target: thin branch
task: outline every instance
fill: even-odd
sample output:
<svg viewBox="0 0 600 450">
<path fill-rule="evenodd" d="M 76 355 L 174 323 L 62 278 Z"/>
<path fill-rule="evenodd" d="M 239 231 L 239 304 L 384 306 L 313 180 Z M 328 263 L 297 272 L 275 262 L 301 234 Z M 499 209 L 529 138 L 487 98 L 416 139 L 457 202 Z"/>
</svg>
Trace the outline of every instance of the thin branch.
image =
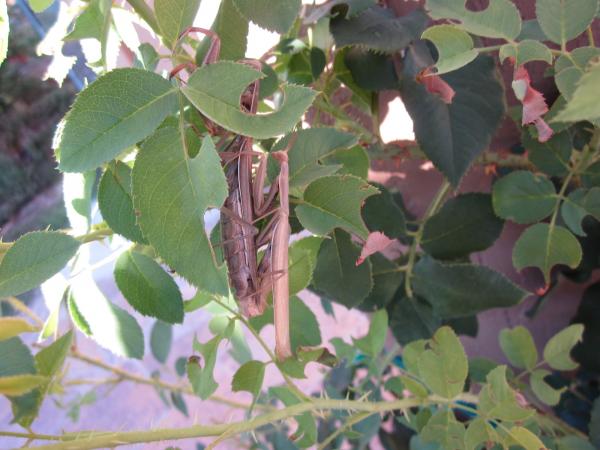
<svg viewBox="0 0 600 450">
<path fill-rule="evenodd" d="M 3 301 L 9 304 L 16 310 L 24 314 L 30 318 L 40 327 L 44 327 L 44 321 L 22 301 L 15 297 L 4 298 L 0 299 L 0 301 Z"/>
<path fill-rule="evenodd" d="M 114 448 L 122 445 L 192 438 L 238 434 L 251 431 L 274 422 L 285 420 L 304 413 L 322 410 L 339 410 L 367 412 L 373 414 L 396 410 L 404 410 L 414 407 L 435 404 L 447 404 L 447 400 L 438 398 L 424 399 L 411 398 L 392 401 L 373 402 L 327 399 L 314 399 L 261 415 L 249 420 L 244 420 L 228 424 L 208 425 L 197 425 L 185 428 L 142 430 L 123 432 L 103 432 L 92 431 L 69 433 L 58 437 L 62 442 L 35 447 L 39 450 L 81 450 L 101 448 Z M 43 440 L 44 436 L 31 433 L 30 438 Z M 5 435 L 4 431 L 0 435 Z"/>
<path fill-rule="evenodd" d="M 412 273 L 416 260 L 416 255 L 422 239 L 426 220 L 436 213 L 446 195 L 451 188 L 451 184 L 445 179 L 421 220 L 418 230 L 416 232 L 409 250 L 407 266 L 405 273 L 405 288 L 406 294 L 409 298 L 413 298 L 413 293 L 411 281 Z"/>
<path fill-rule="evenodd" d="M 113 373 L 124 380 L 128 380 L 139 384 L 143 384 L 161 388 L 172 391 L 178 392 L 189 395 L 195 395 L 192 389 L 189 385 L 180 385 L 171 383 L 155 378 L 147 378 L 127 371 L 119 367 L 110 365 L 100 360 L 83 354 L 75 350 L 68 355 L 73 358 L 94 366 L 104 369 Z M 218 396 L 211 396 L 208 400 L 218 403 L 224 404 L 234 408 L 243 409 L 249 409 L 251 405 L 239 402 Z M 260 409 L 272 409 L 269 405 L 256 404 L 256 407 Z"/>
</svg>

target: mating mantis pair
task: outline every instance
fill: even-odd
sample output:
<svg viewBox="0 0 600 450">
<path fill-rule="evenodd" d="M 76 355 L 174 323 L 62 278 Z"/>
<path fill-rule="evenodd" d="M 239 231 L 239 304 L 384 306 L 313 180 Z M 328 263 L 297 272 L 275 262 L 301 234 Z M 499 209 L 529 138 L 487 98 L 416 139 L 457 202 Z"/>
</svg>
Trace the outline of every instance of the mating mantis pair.
<svg viewBox="0 0 600 450">
<path fill-rule="evenodd" d="M 221 237 L 223 241 L 223 252 L 228 268 L 230 282 L 243 315 L 250 317 L 262 314 L 266 308 L 268 293 L 273 292 L 274 321 L 276 342 L 275 351 L 278 360 L 284 360 L 292 355 L 289 333 L 289 303 L 288 248 L 290 235 L 289 216 L 289 171 L 287 149 L 270 154 L 278 161 L 280 168 L 279 174 L 265 195 L 265 184 L 267 176 L 267 154 L 256 152 L 252 149 L 252 138 L 228 133 L 204 117 L 208 130 L 214 135 L 220 135 L 222 142 L 232 138 L 225 149 L 219 153 L 224 161 L 229 193 L 221 212 Z M 180 39 L 192 32 L 200 32 L 210 37 L 211 43 L 202 64 L 209 64 L 218 60 L 221 41 L 213 31 L 191 26 L 181 34 Z M 258 105 L 260 80 L 256 80 L 243 93 L 240 106 L 247 114 L 256 114 Z M 183 64 L 172 69 L 171 78 L 183 69 L 190 68 L 190 64 Z M 260 70 L 260 61 L 245 60 L 241 62 Z M 261 231 L 254 226 L 259 220 L 269 217 Z M 253 176 L 254 159 L 257 155 L 260 161 Z M 263 256 L 259 263 L 258 250 L 264 247 Z M 278 196 L 279 205 L 274 205 Z"/>
</svg>

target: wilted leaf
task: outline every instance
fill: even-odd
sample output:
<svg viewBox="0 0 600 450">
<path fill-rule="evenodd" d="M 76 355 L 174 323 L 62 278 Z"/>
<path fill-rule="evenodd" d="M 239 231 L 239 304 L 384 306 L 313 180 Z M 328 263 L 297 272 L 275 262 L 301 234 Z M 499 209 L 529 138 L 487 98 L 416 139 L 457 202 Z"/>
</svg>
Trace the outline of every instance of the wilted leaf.
<svg viewBox="0 0 600 450">
<path fill-rule="evenodd" d="M 380 232 L 370 232 L 364 244 L 359 257 L 356 261 L 357 266 L 361 264 L 370 256 L 378 252 L 385 250 L 394 240 L 388 238 L 384 233 Z"/>
</svg>

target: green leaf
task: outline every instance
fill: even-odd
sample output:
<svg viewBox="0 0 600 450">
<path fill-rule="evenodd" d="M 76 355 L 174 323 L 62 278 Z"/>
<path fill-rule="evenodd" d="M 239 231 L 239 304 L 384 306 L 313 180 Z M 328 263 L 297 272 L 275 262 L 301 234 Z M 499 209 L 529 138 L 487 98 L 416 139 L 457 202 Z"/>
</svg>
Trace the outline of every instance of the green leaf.
<svg viewBox="0 0 600 450">
<path fill-rule="evenodd" d="M 442 318 L 451 318 L 469 316 L 493 308 L 512 306 L 518 304 L 529 294 L 514 284 L 503 275 L 487 267 L 468 264 L 444 264 L 437 262 L 431 258 L 423 258 L 415 265 L 413 282 L 415 294 L 426 300 L 432 305 L 435 312 Z"/>
<path fill-rule="evenodd" d="M 566 265 L 574 269 L 579 265 L 582 257 L 582 250 L 580 245 L 576 238 L 565 228 L 558 226 L 551 227 L 548 223 L 539 223 L 528 228 L 519 238 L 515 244 L 512 257 L 514 267 L 519 271 L 526 267 L 534 266 L 539 268 L 543 273 L 547 284 L 550 279 L 550 272 L 553 266 L 560 264 Z"/>
<path fill-rule="evenodd" d="M 361 311 L 372 311 L 387 307 L 394 297 L 396 292 L 404 280 L 404 275 L 399 269 L 398 265 L 380 254 L 374 254 L 369 257 L 372 267 L 373 288 L 364 301 L 357 306 Z"/>
<path fill-rule="evenodd" d="M 425 43 L 418 43 L 408 49 L 403 66 L 403 81 L 400 92 L 407 110 L 413 120 L 416 139 L 424 153 L 452 184 L 456 186 L 475 158 L 488 147 L 504 113 L 504 95 L 493 59 L 481 55 L 464 67 L 441 76 L 455 92 L 451 104 L 446 104 L 439 95 L 428 92 L 424 86 L 416 81 L 418 74 L 433 62 Z"/>
<path fill-rule="evenodd" d="M 374 50 L 379 52 L 392 53 L 402 50 L 414 40 L 418 39 L 426 25 L 427 18 L 423 11 L 417 10 L 410 14 L 398 18 L 391 10 L 378 6 L 373 6 L 350 18 L 345 18 L 342 13 L 330 20 L 330 30 L 335 40 L 336 45 L 339 49 L 345 46 L 356 45 Z"/>
<path fill-rule="evenodd" d="M 217 335 L 203 345 L 194 339 L 194 349 L 198 351 L 203 357 L 203 361 L 204 367 L 201 367 L 200 362 L 198 357 L 191 357 L 187 365 L 187 374 L 193 390 L 195 394 L 199 396 L 204 401 L 213 394 L 218 387 L 218 385 L 214 379 L 213 373 L 216 362 L 218 347 L 224 337 L 220 335 Z"/>
<path fill-rule="evenodd" d="M 371 262 L 367 260 L 357 267 L 355 263 L 360 254 L 360 249 L 352 243 L 350 235 L 338 228 L 333 234 L 332 239 L 325 240 L 321 246 L 313 276 L 313 283 L 316 290 L 325 294 L 333 300 L 349 308 L 356 306 L 366 298 L 373 286 Z"/>
<path fill-rule="evenodd" d="M 575 435 L 569 435 L 561 438 L 557 440 L 557 450 L 594 450 L 598 447 L 593 445 L 588 441 Z"/>
<path fill-rule="evenodd" d="M 432 416 L 422 430 L 420 434 L 421 439 L 425 442 L 431 442 L 439 444 L 444 449 L 460 450 L 464 448 L 465 431 L 465 427 L 457 421 L 452 411 L 445 408 L 440 410 Z"/>
<path fill-rule="evenodd" d="M 0 263 L 0 298 L 18 295 L 36 287 L 62 269 L 75 254 L 80 246 L 80 242 L 64 233 L 48 231 L 46 232 L 38 231 L 25 234 L 18 239 L 8 250 Z"/>
<path fill-rule="evenodd" d="M 17 336 L 23 333 L 39 331 L 39 329 L 29 323 L 25 320 L 21 318 L 17 317 L 0 317 L 0 341 L 12 338 Z"/>
<path fill-rule="evenodd" d="M 561 55 L 556 61 L 554 66 L 555 74 L 555 83 L 566 100 L 571 100 L 579 82 L 585 71 L 589 63 L 600 55 L 600 49 L 595 47 L 580 47 L 575 49 L 567 55 Z"/>
<path fill-rule="evenodd" d="M 590 64 L 577 83 L 576 88 L 571 99 L 568 102 L 565 108 L 560 111 L 557 116 L 552 119 L 552 122 L 572 122 L 584 120 L 592 121 L 600 118 L 600 105 L 589 97 L 597 92 L 597 88 L 600 83 L 600 61 L 595 58 Z"/>
<path fill-rule="evenodd" d="M 346 47 L 335 53 L 336 57 L 337 65 L 334 61 L 334 70 L 338 78 L 358 95 L 362 101 L 368 101 L 372 93 L 363 91 L 377 91 L 398 89 L 399 81 L 392 58 L 387 55 L 383 54 L 357 46 L 358 47 Z"/>
<path fill-rule="evenodd" d="M 584 32 L 591 23 L 597 13 L 598 7 L 598 0 L 536 0 L 536 16 L 541 27 L 547 37 L 554 42 L 558 44 L 564 44 Z"/>
<path fill-rule="evenodd" d="M 502 63 L 507 58 L 514 58 L 516 66 L 520 66 L 532 61 L 543 61 L 552 64 L 553 58 L 552 52 L 550 50 L 544 43 L 535 40 L 528 39 L 515 43 L 509 43 L 502 46 L 499 51 L 499 57 Z"/>
<path fill-rule="evenodd" d="M 36 374 L 37 372 L 33 356 L 27 346 L 17 337 L 1 341 L 0 342 L 0 361 L 3 361 L 0 365 L 0 377 L 5 377 L 24 374 Z"/>
<path fill-rule="evenodd" d="M 183 323 L 183 301 L 178 287 L 172 277 L 168 274 L 150 257 L 130 250 L 121 254 L 115 265 L 114 274 L 117 285 L 130 305 L 137 311 L 144 315 L 154 317 L 168 323 Z"/>
<path fill-rule="evenodd" d="M 127 165 L 119 161 L 114 161 L 109 164 L 106 171 L 101 179 L 98 190 L 98 204 L 103 218 L 112 230 L 117 233 L 132 241 L 140 243 L 147 243 L 137 223 L 137 219 L 133 205 L 131 181 L 131 168 Z"/>
<path fill-rule="evenodd" d="M 582 340 L 584 326 L 580 324 L 573 324 L 561 331 L 550 339 L 545 346 L 543 354 L 544 361 L 554 369 L 563 371 L 576 369 L 579 365 L 571 358 L 570 353 L 575 345 Z"/>
<path fill-rule="evenodd" d="M 290 295 L 296 294 L 304 289 L 310 284 L 317 259 L 318 251 L 321 245 L 322 239 L 317 237 L 308 237 L 292 243 L 289 248 L 289 289 Z"/>
<path fill-rule="evenodd" d="M 155 14 L 163 39 L 173 48 L 178 38 L 182 32 L 192 25 L 196 16 L 201 0 L 156 0 L 154 3 Z"/>
<path fill-rule="evenodd" d="M 419 398 L 426 398 L 429 394 L 428 390 L 421 382 L 417 380 L 404 375 L 399 376 L 401 382 L 402 382 L 407 390 Z"/>
<path fill-rule="evenodd" d="M 367 152 L 361 145 L 355 145 L 348 149 L 338 149 L 330 156 L 327 157 L 322 161 L 326 164 L 340 164 L 342 168 L 336 173 L 352 175 L 366 180 L 368 177 L 368 173 L 370 165 L 370 160 Z"/>
<path fill-rule="evenodd" d="M 160 128 L 143 146 L 137 158 L 133 171 L 134 206 L 139 212 L 139 223 L 144 235 L 166 263 L 183 277 L 205 291 L 227 295 L 228 284 L 225 266 L 218 266 L 204 226 L 204 214 L 208 207 L 221 207 L 228 193 L 227 183 L 211 137 L 205 137 L 195 158 L 190 158 L 188 146 L 196 136 L 188 132 L 185 144 L 177 128 L 169 127 Z"/>
<path fill-rule="evenodd" d="M 566 386 L 561 389 L 556 389 L 549 385 L 545 380 L 548 375 L 552 375 L 550 371 L 543 369 L 536 369 L 531 373 L 530 380 L 531 387 L 535 395 L 543 402 L 548 405 L 553 406 L 559 403 L 561 395 L 566 389 Z"/>
<path fill-rule="evenodd" d="M 515 171 L 495 182 L 493 189 L 493 203 L 496 214 L 505 219 L 521 224 L 531 223 L 539 221 L 550 215 L 556 206 L 557 198 L 554 186 L 548 178 L 540 175 L 535 175 L 528 171 Z"/>
<path fill-rule="evenodd" d="M 299 14 L 301 4 L 301 0 L 280 0 L 276 2 L 265 0 L 233 0 L 233 2 L 243 16 L 260 26 L 271 31 L 275 31 L 281 34 L 286 34 L 293 24 Z"/>
<path fill-rule="evenodd" d="M 452 19 L 458 21 L 463 29 L 468 32 L 479 36 L 488 37 L 501 38 L 509 40 L 513 40 L 520 34 L 521 28 L 521 18 L 517 7 L 509 0 L 490 0 L 487 8 L 477 12 L 466 9 L 465 0 L 427 0 L 426 4 L 426 8 L 433 19 Z"/>
<path fill-rule="evenodd" d="M 79 330 L 86 336 L 91 337 L 92 333 L 91 329 L 89 325 L 79 310 L 76 303 L 73 295 L 72 290 L 69 289 L 67 296 L 67 305 L 69 314 L 72 321 Z"/>
<path fill-rule="evenodd" d="M 69 331 L 48 346 L 39 351 L 35 356 L 36 365 L 40 374 L 50 377 L 56 375 L 63 365 L 67 355 L 71 348 L 73 337 L 73 331 Z"/>
<path fill-rule="evenodd" d="M 374 358 L 383 350 L 387 334 L 388 324 L 388 315 L 385 309 L 377 310 L 373 315 L 372 314 L 368 334 L 362 338 L 358 339 L 353 339 L 354 345 L 362 352 Z"/>
<path fill-rule="evenodd" d="M 431 305 L 417 298 L 408 298 L 404 296 L 404 293 L 399 291 L 389 307 L 391 311 L 390 316 L 390 327 L 397 341 L 403 345 L 418 339 L 426 339 L 431 337 L 441 324 L 441 319 L 434 312 Z"/>
<path fill-rule="evenodd" d="M 222 0 L 220 4 L 219 10 L 211 28 L 219 37 L 221 42 L 220 55 L 220 60 L 239 60 L 244 58 L 247 46 L 247 38 L 249 27 L 248 21 L 243 17 L 235 6 L 233 0 Z M 200 66 L 209 47 L 210 39 L 206 36 L 199 46 L 196 55 L 196 62 Z M 261 91 L 264 83 L 261 83 Z"/>
<path fill-rule="evenodd" d="M 586 235 L 581 225 L 583 219 L 589 215 L 593 217 L 597 220 L 600 220 L 600 187 L 594 187 L 590 190 L 582 189 L 578 189 L 570 193 L 563 202 L 561 208 L 561 214 L 566 225 L 570 228 L 572 232 L 580 236 Z"/>
<path fill-rule="evenodd" d="M 467 193 L 448 200 L 438 213 L 429 218 L 425 223 L 421 245 L 424 250 L 436 259 L 453 259 L 466 256 L 473 252 L 485 250 L 493 244 L 500 235 L 504 222 L 495 216 L 490 195 L 481 193 Z"/>
<path fill-rule="evenodd" d="M 174 111 L 177 105 L 176 92 L 168 81 L 156 74 L 138 69 L 116 69 L 100 77 L 81 92 L 77 97 L 71 109 L 64 118 L 64 127 L 60 133 L 56 153 L 60 162 L 58 167 L 65 172 L 81 172 L 93 169 L 112 159 L 124 150 L 150 135 L 166 117 Z"/>
<path fill-rule="evenodd" d="M 338 150 L 350 148 L 356 144 L 356 137 L 351 134 L 339 131 L 333 128 L 311 128 L 301 130 L 291 135 L 287 135 L 274 145 L 271 152 L 286 149 L 293 135 L 297 136 L 292 146 L 288 151 L 289 163 L 289 183 L 292 193 L 301 193 L 308 184 L 319 178 L 335 173 L 341 168 L 341 164 L 324 163 L 325 158 L 335 155 Z"/>
<path fill-rule="evenodd" d="M 32 10 L 37 13 L 41 13 L 42 12 L 52 5 L 53 1 L 54 0 L 29 0 L 29 4 Z"/>
<path fill-rule="evenodd" d="M 71 315 L 77 319 L 76 323 L 84 332 L 89 331 L 89 336 L 93 339 L 102 347 L 120 356 L 138 359 L 142 359 L 144 352 L 144 337 L 141 328 L 135 319 L 123 309 L 109 302 L 99 289 L 90 275 L 80 275 L 72 284 L 72 297 L 70 301 L 74 308 L 70 307 Z"/>
<path fill-rule="evenodd" d="M 216 123 L 233 132 L 259 139 L 265 139 L 286 133 L 296 124 L 313 101 L 316 93 L 308 88 L 286 84 L 282 85 L 283 103 L 275 112 L 267 114 L 251 115 L 244 112 L 240 109 L 240 97 L 247 86 L 264 75 L 246 65 L 225 61 L 199 67 L 189 79 L 187 84 L 181 88 L 186 97 L 204 115 Z"/>
<path fill-rule="evenodd" d="M 547 142 L 541 143 L 526 130 L 524 130 L 521 137 L 522 144 L 527 149 L 530 161 L 541 171 L 550 176 L 558 176 L 563 177 L 567 175 L 569 171 L 569 163 L 572 151 L 572 145 L 570 133 L 566 131 L 554 134 Z"/>
<path fill-rule="evenodd" d="M 265 364 L 259 361 L 253 360 L 245 363 L 237 370 L 233 377 L 232 384 L 232 391 L 234 392 L 245 391 L 251 393 L 254 398 L 258 397 L 263 383 L 265 370 Z"/>
<path fill-rule="evenodd" d="M 9 21 L 6 2 L 5 0 L 0 0 L 0 66 L 6 58 L 8 47 L 9 25 Z"/>
<path fill-rule="evenodd" d="M 518 326 L 512 329 L 502 329 L 499 335 L 499 339 L 502 350 L 512 365 L 518 368 L 532 370 L 538 362 L 538 352 L 530 332 L 524 326 Z"/>
<path fill-rule="evenodd" d="M 290 338 L 292 350 L 296 350 L 299 347 L 314 347 L 321 344 L 321 333 L 319 328 L 319 324 L 313 312 L 302 300 L 295 296 L 290 296 L 290 317 L 294 319 L 290 321 Z M 273 308 L 268 308 L 262 316 L 253 317 L 250 322 L 256 331 L 260 331 L 265 325 L 273 323 Z"/>
<path fill-rule="evenodd" d="M 526 450 L 536 450 L 545 449 L 546 447 L 542 441 L 534 434 L 526 428 L 518 426 L 511 428 L 508 433 L 512 441 L 517 445 L 524 448 Z"/>
<path fill-rule="evenodd" d="M 164 364 L 168 357 L 172 342 L 172 326 L 168 323 L 164 322 L 161 320 L 157 320 L 154 324 L 151 331 L 150 344 L 152 353 L 156 360 Z"/>
<path fill-rule="evenodd" d="M 73 26 L 72 31 L 63 38 L 66 42 L 75 41 L 88 38 L 100 41 L 103 48 L 103 55 L 106 44 L 106 23 L 109 22 L 112 4 L 110 0 L 91 0 L 84 9 L 82 13 L 75 19 Z"/>
<path fill-rule="evenodd" d="M 316 420 L 309 411 L 294 417 L 298 424 L 298 428 L 295 433 L 295 439 L 294 444 L 302 448 L 308 447 L 315 444 L 317 440 L 317 429 Z M 280 400 L 286 407 L 294 405 L 301 401 L 287 387 L 281 386 L 276 386 L 269 388 L 269 394 L 274 397 Z"/>
<path fill-rule="evenodd" d="M 465 446 L 466 450 L 478 450 L 482 444 L 486 444 L 489 442 L 499 442 L 499 437 L 495 430 L 488 422 L 477 416 L 469 425 L 464 436 Z"/>
<path fill-rule="evenodd" d="M 187 417 L 189 417 L 189 415 L 187 405 L 183 396 L 180 392 L 171 391 L 170 396 L 174 407 Z"/>
<path fill-rule="evenodd" d="M 427 28 L 420 38 L 430 40 L 438 50 L 438 58 L 435 66 L 437 76 L 446 73 L 462 67 L 474 60 L 478 55 L 477 50 L 473 49 L 473 41 L 470 35 L 457 26 L 451 25 L 438 25 Z"/>
<path fill-rule="evenodd" d="M 454 332 L 450 327 L 444 326 L 437 331 L 429 342 L 429 349 L 423 352 L 420 356 L 418 363 L 420 377 L 431 390 L 436 394 L 446 398 L 453 398 L 462 393 L 468 373 L 468 361 L 462 345 L 460 341 Z"/>
<path fill-rule="evenodd" d="M 419 376 L 418 362 L 422 354 L 427 350 L 428 342 L 426 339 L 418 339 L 420 340 L 415 340 L 407 344 L 403 349 L 403 360 L 407 371 L 417 377 Z"/>
<path fill-rule="evenodd" d="M 388 189 L 381 185 L 375 185 L 376 188 L 380 190 L 381 194 L 372 196 L 366 199 L 362 211 L 362 215 L 369 231 L 378 231 L 383 232 L 388 238 L 400 238 L 406 234 L 406 218 L 403 210 L 396 200 L 395 196 L 400 194 L 392 194 Z"/>
<path fill-rule="evenodd" d="M 0 394 L 10 396 L 19 396 L 29 392 L 48 381 L 48 378 L 44 376 L 38 375 L 23 374 L 14 376 L 0 377 Z"/>
<path fill-rule="evenodd" d="M 523 407 L 518 403 L 515 391 L 508 385 L 506 378 L 506 366 L 499 366 L 489 372 L 486 378 L 487 383 L 480 392 L 479 405 L 479 409 L 483 417 L 512 422 L 525 420 L 533 415 L 535 411 Z"/>
<path fill-rule="evenodd" d="M 362 219 L 360 210 L 365 199 L 378 193 L 377 189 L 361 179 L 350 175 L 342 175 L 340 176 L 329 176 L 320 178 L 312 182 L 304 191 L 303 202 L 296 207 L 296 215 L 304 227 L 318 235 L 326 235 L 335 228 L 341 228 L 366 240 L 368 231 Z"/>
<path fill-rule="evenodd" d="M 50 386 L 50 382 L 54 376 L 58 374 L 63 365 L 72 344 L 73 336 L 73 332 L 69 331 L 51 344 L 38 352 L 35 356 L 35 362 L 40 374 L 47 377 L 47 380 L 36 389 L 18 398 L 12 399 L 15 417 L 15 421 L 25 427 L 31 426 L 37 415 Z"/>
</svg>

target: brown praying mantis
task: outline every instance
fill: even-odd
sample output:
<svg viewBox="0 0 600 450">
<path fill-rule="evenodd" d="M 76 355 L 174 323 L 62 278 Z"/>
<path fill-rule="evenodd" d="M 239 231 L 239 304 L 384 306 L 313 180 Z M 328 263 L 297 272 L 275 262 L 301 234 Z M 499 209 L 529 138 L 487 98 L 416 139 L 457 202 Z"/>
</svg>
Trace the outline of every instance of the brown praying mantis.
<svg viewBox="0 0 600 450">
<path fill-rule="evenodd" d="M 250 317 L 262 314 L 267 306 L 267 296 L 272 291 L 273 297 L 275 336 L 275 354 L 280 361 L 292 355 L 289 331 L 289 295 L 288 248 L 290 235 L 289 214 L 289 171 L 287 151 L 293 144 L 293 137 L 286 149 L 271 154 L 280 165 L 280 171 L 265 195 L 265 184 L 267 176 L 267 155 L 252 150 L 252 138 L 235 134 L 220 155 L 223 160 L 229 191 L 221 212 L 221 234 L 224 256 L 228 269 L 230 282 L 243 315 Z M 212 40 L 203 61 L 203 65 L 218 61 L 220 46 L 220 39 L 213 31 L 191 26 L 181 34 L 179 40 L 192 32 L 201 32 Z M 260 80 L 256 80 L 246 89 L 241 98 L 241 107 L 247 114 L 256 114 L 258 105 Z M 210 133 L 221 137 L 221 141 L 226 141 L 230 134 L 206 118 L 203 119 Z M 188 62 L 174 68 L 171 72 L 171 78 L 182 70 L 196 68 Z M 260 61 L 242 60 L 246 64 L 261 71 Z M 256 227 L 256 223 L 268 217 L 268 221 L 260 231 Z M 254 159 L 258 155 L 259 162 L 253 175 Z M 265 248 L 260 263 L 258 252 L 260 248 Z M 275 205 L 277 197 L 279 204 Z"/>
</svg>

